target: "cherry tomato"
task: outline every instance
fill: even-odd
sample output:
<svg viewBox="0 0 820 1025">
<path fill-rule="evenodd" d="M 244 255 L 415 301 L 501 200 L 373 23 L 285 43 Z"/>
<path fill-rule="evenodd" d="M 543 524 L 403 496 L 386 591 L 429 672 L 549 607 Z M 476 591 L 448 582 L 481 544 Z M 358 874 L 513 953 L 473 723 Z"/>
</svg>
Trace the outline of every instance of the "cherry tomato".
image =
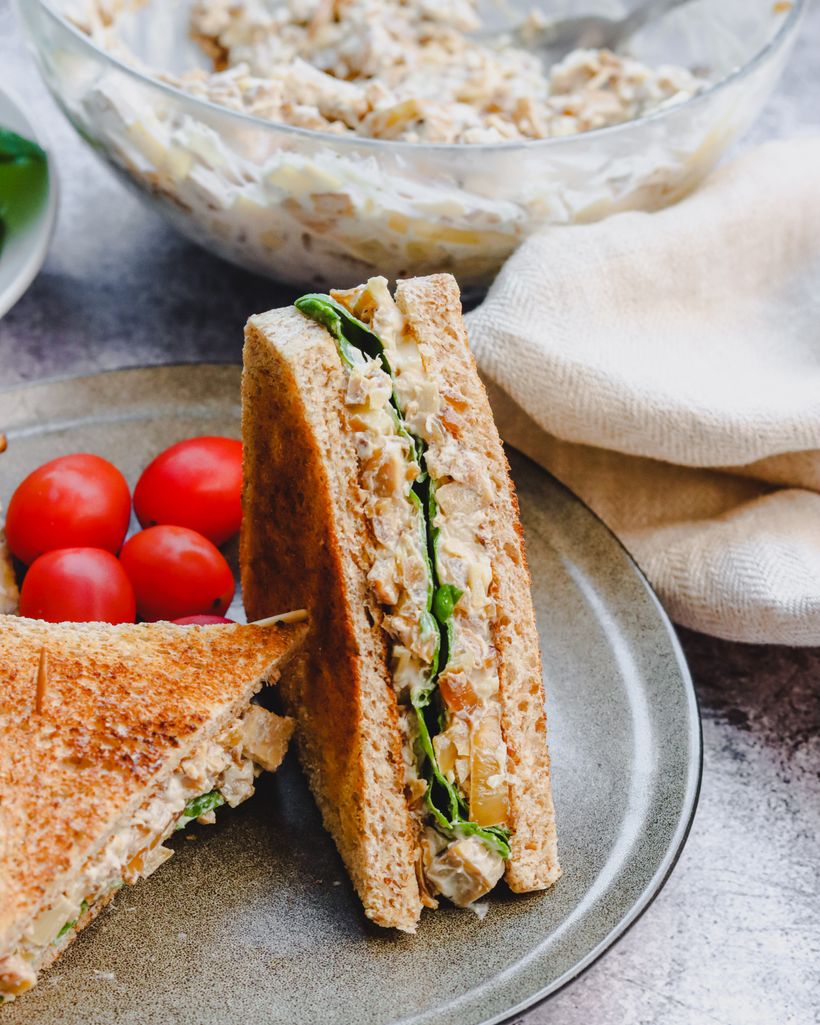
<svg viewBox="0 0 820 1025">
<path fill-rule="evenodd" d="M 55 622 L 104 622 L 113 623 L 134 622 L 136 618 L 136 602 L 133 588 L 120 562 L 108 551 L 96 548 L 66 548 L 45 553 L 35 560 L 26 573 L 21 590 L 19 606 L 20 615 Z"/>
<path fill-rule="evenodd" d="M 159 525 L 145 530 L 131 537 L 123 547 L 120 560 L 134 588 L 139 615 L 150 622 L 162 619 L 172 620 L 196 614 L 223 615 L 230 603 L 235 589 L 233 574 L 224 557 L 208 539 L 188 528 L 169 525 Z"/>
<path fill-rule="evenodd" d="M 135 511 L 142 527 L 164 524 L 183 526 L 197 531 L 217 545 L 221 545 L 239 531 L 241 520 L 242 448 L 240 441 L 222 437 L 198 437 L 177 443 L 164 451 L 153 460 L 141 475 L 134 492 Z"/>
<path fill-rule="evenodd" d="M 222 616 L 210 615 L 192 615 L 173 620 L 173 623 L 180 625 L 202 625 L 225 624 L 235 623 L 234 620 Z"/>
<path fill-rule="evenodd" d="M 124 477 L 111 463 L 94 454 L 75 454 L 57 458 L 37 468 L 18 486 L 9 503 L 6 522 L 6 536 L 12 552 L 25 564 L 30 565 L 42 552 L 75 547 L 99 548 L 114 553 L 118 552 L 124 540 L 130 517 L 130 493 Z"/>
</svg>

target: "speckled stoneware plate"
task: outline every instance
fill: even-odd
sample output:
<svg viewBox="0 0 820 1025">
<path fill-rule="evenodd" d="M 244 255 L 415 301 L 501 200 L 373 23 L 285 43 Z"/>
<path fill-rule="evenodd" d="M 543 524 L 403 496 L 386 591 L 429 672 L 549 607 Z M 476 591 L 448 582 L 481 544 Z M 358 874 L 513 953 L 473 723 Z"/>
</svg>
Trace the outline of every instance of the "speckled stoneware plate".
<svg viewBox="0 0 820 1025">
<path fill-rule="evenodd" d="M 700 730 L 695 698 L 680 649 L 658 602 L 622 548 L 584 506 L 540 469 L 512 453 L 512 473 L 518 486 L 542 642 L 563 879 L 548 893 L 518 898 L 504 891 L 493 897 L 485 918 L 451 908 L 425 914 L 416 938 L 369 927 L 294 760 L 259 786 L 256 798 L 236 810 L 220 809 L 216 827 L 197 827 L 175 842 L 177 855 L 148 881 L 124 891 L 29 994 L 1 1011 L 2 1025 L 167 1025 L 172 1022 L 250 1025 L 473 1025 L 501 1021 L 560 988 L 596 959 L 643 911 L 666 880 L 685 839 L 696 801 L 700 771 Z M 18 389 L 0 394 L 0 428 L 9 435 L 9 449 L 0 459 L 0 499 L 5 502 L 24 473 L 57 454 L 88 449 L 113 459 L 134 482 L 141 468 L 166 444 L 200 433 L 239 433 L 239 369 L 234 367 L 197 366 L 124 371 Z"/>
</svg>

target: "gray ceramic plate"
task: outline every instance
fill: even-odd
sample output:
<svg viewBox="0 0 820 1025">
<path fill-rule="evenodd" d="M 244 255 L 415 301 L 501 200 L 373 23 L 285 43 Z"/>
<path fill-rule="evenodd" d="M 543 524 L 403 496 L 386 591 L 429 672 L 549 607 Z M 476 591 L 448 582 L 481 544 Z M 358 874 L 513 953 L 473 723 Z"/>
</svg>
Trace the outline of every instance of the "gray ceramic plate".
<svg viewBox="0 0 820 1025">
<path fill-rule="evenodd" d="M 512 467 L 519 491 L 542 639 L 563 877 L 550 893 L 529 896 L 495 895 L 484 919 L 450 908 L 426 915 L 415 939 L 368 926 L 294 761 L 261 785 L 256 798 L 234 811 L 221 809 L 216 827 L 195 827 L 193 837 L 176 840 L 177 856 L 146 883 L 123 891 L 30 994 L 2 1011 L 3 1025 L 103 1025 L 182 1022 L 302 1025 L 473 1025 L 500 1021 L 555 991 L 596 959 L 643 911 L 667 878 L 686 836 L 696 801 L 700 772 L 700 732 L 695 697 L 674 633 L 650 589 L 620 546 L 584 506 L 538 468 L 513 454 Z M 125 371 L 17 389 L 0 395 L 2 428 L 9 432 L 9 450 L 0 459 L 0 497 L 4 502 L 25 472 L 59 453 L 89 449 L 116 460 L 133 482 L 142 466 L 167 443 L 203 432 L 238 435 L 239 368 L 199 366 Z"/>
</svg>

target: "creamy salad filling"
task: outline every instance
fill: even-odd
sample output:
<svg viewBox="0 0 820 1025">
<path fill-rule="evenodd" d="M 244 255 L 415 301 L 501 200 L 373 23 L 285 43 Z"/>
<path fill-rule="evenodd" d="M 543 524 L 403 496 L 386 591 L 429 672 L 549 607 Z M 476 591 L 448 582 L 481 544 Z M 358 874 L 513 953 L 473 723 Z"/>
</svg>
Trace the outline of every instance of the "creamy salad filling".
<svg viewBox="0 0 820 1025">
<path fill-rule="evenodd" d="M 509 853 L 508 784 L 493 630 L 496 610 L 491 594 L 493 567 L 483 539 L 494 495 L 488 473 L 455 443 L 460 397 L 442 395 L 425 368 L 423 354 L 382 278 L 378 277 L 355 289 L 303 297 L 296 306 L 328 327 L 336 339 L 348 376 L 345 398 L 360 463 L 364 509 L 373 531 L 374 559 L 368 576 L 373 600 L 371 612 L 389 636 L 392 680 L 402 714 L 406 790 L 422 838 L 419 874 L 424 901 L 434 907 L 437 893 L 464 907 L 488 892 L 500 880 Z"/>
<path fill-rule="evenodd" d="M 175 853 L 163 843 L 170 835 L 194 820 L 204 825 L 215 822 L 215 809 L 223 804 L 235 807 L 254 794 L 254 782 L 263 769 L 276 770 L 284 755 L 291 730 L 289 722 L 254 704 L 243 715 L 216 737 L 207 739 L 192 756 L 182 761 L 157 794 L 144 804 L 83 867 L 67 889 L 28 925 L 14 954 L 0 959 L 0 998 L 10 999 L 34 986 L 41 964 L 51 952 L 67 944 L 79 920 L 98 902 L 126 883 L 131 884 L 150 875 Z"/>
<path fill-rule="evenodd" d="M 576 50 L 553 68 L 545 70 L 537 54 L 514 46 L 509 36 L 476 39 L 481 23 L 472 0 L 284 0 L 200 0 L 192 7 L 191 28 L 213 59 L 217 73 L 189 72 L 178 83 L 193 92 L 203 90 L 224 104 L 275 120 L 320 130 L 415 142 L 480 143 L 571 134 L 632 119 L 652 109 L 690 97 L 702 84 L 682 67 L 650 68 L 634 60 L 602 50 Z M 543 16 L 534 11 L 529 21 L 535 33 Z"/>
<path fill-rule="evenodd" d="M 652 68 L 632 58 L 599 49 L 578 49 L 552 68 L 544 68 L 537 52 L 516 45 L 509 34 L 483 32 L 475 0 L 197 0 L 191 5 L 190 32 L 212 62 L 212 71 L 200 68 L 177 74 L 153 72 L 159 77 L 198 96 L 276 122 L 333 133 L 418 142 L 479 144 L 567 135 L 631 120 L 655 109 L 681 102 L 704 88 L 706 82 L 684 68 L 670 65 Z M 131 7 L 130 0 L 72 0 L 69 14 L 102 45 L 132 61 L 118 31 L 118 16 Z M 546 17 L 534 7 L 520 35 L 534 40 Z"/>
</svg>

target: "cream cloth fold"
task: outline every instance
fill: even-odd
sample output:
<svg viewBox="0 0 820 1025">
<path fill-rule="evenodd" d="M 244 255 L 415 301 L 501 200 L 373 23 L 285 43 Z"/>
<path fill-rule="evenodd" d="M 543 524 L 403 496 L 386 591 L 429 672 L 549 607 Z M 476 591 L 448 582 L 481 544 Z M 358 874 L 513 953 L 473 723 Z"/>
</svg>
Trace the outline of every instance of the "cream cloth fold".
<svg viewBox="0 0 820 1025">
<path fill-rule="evenodd" d="M 673 207 L 655 213 L 625 212 L 594 224 L 549 229 L 529 239 L 506 263 L 482 305 L 467 316 L 470 338 L 504 438 L 554 472 L 602 517 L 631 551 L 677 623 L 725 638 L 753 642 L 820 645 L 820 137 L 762 145 L 715 172 L 696 192 Z"/>
</svg>

